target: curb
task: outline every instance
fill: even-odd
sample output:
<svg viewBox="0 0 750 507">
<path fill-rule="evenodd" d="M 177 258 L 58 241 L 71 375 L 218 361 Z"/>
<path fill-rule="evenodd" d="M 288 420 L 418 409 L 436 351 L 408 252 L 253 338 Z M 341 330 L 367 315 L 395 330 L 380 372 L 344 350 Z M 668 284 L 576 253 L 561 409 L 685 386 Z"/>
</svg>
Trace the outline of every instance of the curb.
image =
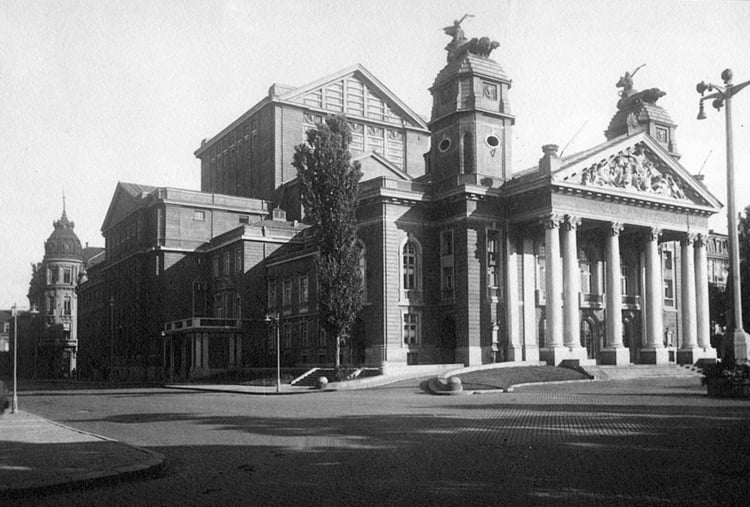
<svg viewBox="0 0 750 507">
<path fill-rule="evenodd" d="M 169 460 L 161 453 L 135 446 L 97 434 L 65 425 L 56 421 L 33 415 L 53 425 L 78 433 L 91 436 L 107 442 L 129 447 L 147 455 L 146 459 L 138 463 L 111 469 L 94 471 L 74 477 L 54 479 L 43 482 L 28 481 L 12 485 L 0 485 L 0 499 L 9 499 L 25 497 L 35 493 L 46 493 L 72 489 L 80 489 L 123 480 L 133 480 L 161 473 L 169 465 Z"/>
<path fill-rule="evenodd" d="M 323 391 L 313 388 L 306 389 L 300 388 L 293 390 L 282 390 L 281 392 L 271 391 L 254 391 L 237 387 L 221 388 L 213 387 L 209 385 L 203 386 L 177 385 L 166 384 L 161 387 L 168 389 L 183 390 L 199 392 L 204 392 L 263 396 L 295 395 L 306 394 Z"/>
<path fill-rule="evenodd" d="M 596 382 L 596 379 L 565 380 L 555 381 L 535 382 L 521 383 L 512 385 L 505 388 L 489 389 L 482 389 L 453 391 L 443 390 L 440 386 L 441 379 L 437 377 L 429 380 L 426 386 L 429 393 L 435 395 L 470 395 L 491 394 L 512 393 L 518 387 L 542 385 L 548 385 L 565 384 L 589 382 Z"/>
</svg>

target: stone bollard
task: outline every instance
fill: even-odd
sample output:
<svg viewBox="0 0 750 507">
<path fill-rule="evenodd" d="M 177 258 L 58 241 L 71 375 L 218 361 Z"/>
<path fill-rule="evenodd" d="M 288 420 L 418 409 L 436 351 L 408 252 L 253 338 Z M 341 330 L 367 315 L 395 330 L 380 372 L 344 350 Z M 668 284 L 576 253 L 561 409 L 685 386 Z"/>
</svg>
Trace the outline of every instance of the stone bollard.
<svg viewBox="0 0 750 507">
<path fill-rule="evenodd" d="M 326 388 L 329 382 L 327 378 L 328 377 L 323 376 L 318 379 L 317 384 L 318 389 L 322 389 L 321 390 Z"/>
<path fill-rule="evenodd" d="M 462 383 L 460 378 L 458 377 L 453 376 L 448 378 L 447 381 L 448 390 L 454 392 L 462 391 Z"/>
</svg>

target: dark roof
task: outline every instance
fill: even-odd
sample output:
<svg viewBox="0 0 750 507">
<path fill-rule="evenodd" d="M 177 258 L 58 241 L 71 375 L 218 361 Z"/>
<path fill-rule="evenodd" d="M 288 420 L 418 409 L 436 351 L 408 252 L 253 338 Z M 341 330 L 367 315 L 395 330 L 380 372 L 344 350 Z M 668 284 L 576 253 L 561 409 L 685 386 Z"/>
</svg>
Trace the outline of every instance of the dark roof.
<svg viewBox="0 0 750 507">
<path fill-rule="evenodd" d="M 447 64 L 438 74 L 432 86 L 437 86 L 455 75 L 469 73 L 491 77 L 505 81 L 510 81 L 501 65 L 489 58 L 476 55 L 471 53 L 468 53 L 463 56 Z"/>
<path fill-rule="evenodd" d="M 83 248 L 82 254 L 83 262 L 87 263 L 93 258 L 99 254 L 105 251 L 105 248 L 101 247 L 90 247 L 86 246 L 88 247 Z"/>
<path fill-rule="evenodd" d="M 639 102 L 634 107 L 618 110 L 612 118 L 607 129 L 606 133 L 608 137 L 618 137 L 628 132 L 628 122 L 632 114 L 634 120 L 640 125 L 644 125 L 650 122 L 657 122 L 669 125 L 675 125 L 667 111 L 662 107 L 654 103 L 646 102 Z"/>
<path fill-rule="evenodd" d="M 68 219 L 64 208 L 61 218 L 53 223 L 54 230 L 48 239 L 45 243 L 45 257 L 61 255 L 67 257 L 82 258 L 82 247 L 79 239 L 73 230 L 76 224 Z"/>
</svg>

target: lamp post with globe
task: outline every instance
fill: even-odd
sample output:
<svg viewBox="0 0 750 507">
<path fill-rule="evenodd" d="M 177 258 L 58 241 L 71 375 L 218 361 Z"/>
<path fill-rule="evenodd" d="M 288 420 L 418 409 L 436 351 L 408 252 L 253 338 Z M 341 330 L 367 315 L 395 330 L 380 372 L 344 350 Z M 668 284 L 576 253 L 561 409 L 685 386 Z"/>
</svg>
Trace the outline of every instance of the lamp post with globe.
<svg viewBox="0 0 750 507">
<path fill-rule="evenodd" d="M 706 119 L 704 107 L 704 100 L 713 99 L 712 104 L 715 109 L 720 110 L 725 106 L 726 140 L 727 177 L 727 199 L 728 231 L 730 266 L 733 294 L 733 315 L 734 319 L 733 344 L 735 362 L 738 364 L 750 361 L 750 338 L 743 330 L 740 278 L 740 271 L 738 235 L 738 218 L 736 210 L 734 180 L 733 128 L 732 123 L 732 97 L 750 84 L 750 80 L 736 85 L 732 83 L 733 75 L 731 69 L 726 69 L 720 74 L 725 86 L 708 83 L 702 81 L 696 85 L 696 90 L 701 96 L 699 107 L 698 120 Z M 706 96 L 706 92 L 714 92 Z"/>
</svg>

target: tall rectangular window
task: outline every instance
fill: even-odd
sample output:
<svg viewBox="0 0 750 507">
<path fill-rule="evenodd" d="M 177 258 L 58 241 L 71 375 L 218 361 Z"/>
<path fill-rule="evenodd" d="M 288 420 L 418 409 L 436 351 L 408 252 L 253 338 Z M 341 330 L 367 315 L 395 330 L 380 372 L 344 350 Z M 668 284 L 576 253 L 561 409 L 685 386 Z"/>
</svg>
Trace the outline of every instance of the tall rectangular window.
<svg viewBox="0 0 750 507">
<path fill-rule="evenodd" d="M 442 232 L 441 237 L 441 256 L 448 256 L 453 255 L 453 230 L 447 230 Z"/>
<path fill-rule="evenodd" d="M 582 293 L 587 294 L 591 293 L 592 286 L 592 282 L 591 263 L 587 261 L 583 261 L 579 263 L 581 274 L 581 289 Z"/>
<path fill-rule="evenodd" d="M 662 252 L 662 271 L 664 287 L 664 306 L 667 307 L 674 308 L 675 304 L 674 283 L 674 271 L 673 252 L 665 248 Z"/>
<path fill-rule="evenodd" d="M 269 280 L 268 285 L 268 295 L 267 308 L 270 310 L 275 309 L 277 304 L 276 297 L 276 284 L 275 280 Z"/>
<path fill-rule="evenodd" d="M 303 275 L 299 277 L 299 285 L 298 300 L 299 304 L 304 304 L 308 303 L 309 299 L 309 292 L 308 275 Z"/>
<path fill-rule="evenodd" d="M 327 346 L 327 335 L 325 330 L 321 327 L 319 330 L 318 337 L 318 342 L 319 347 L 324 348 Z"/>
<path fill-rule="evenodd" d="M 284 307 L 290 306 L 292 302 L 292 281 L 288 279 L 283 281 L 282 303 Z"/>
<path fill-rule="evenodd" d="M 404 343 L 408 345 L 414 345 L 418 344 L 419 340 L 418 333 L 418 322 L 419 324 L 418 314 L 411 313 L 407 313 L 403 315 L 403 331 Z"/>
<path fill-rule="evenodd" d="M 404 290 L 410 290 L 417 289 L 417 253 L 415 245 L 411 242 L 407 242 L 404 246 L 402 254 L 403 287 Z"/>
<path fill-rule="evenodd" d="M 299 334 L 301 345 L 304 349 L 309 347 L 308 326 L 306 320 L 302 320 L 299 324 Z"/>
<path fill-rule="evenodd" d="M 228 277 L 231 273 L 231 259 L 230 254 L 227 250 L 227 252 L 224 252 L 223 258 L 224 262 L 224 266 L 223 275 Z"/>
<path fill-rule="evenodd" d="M 71 284 L 72 282 L 72 269 L 70 268 L 63 268 L 63 282 L 66 284 Z"/>
<path fill-rule="evenodd" d="M 288 349 L 292 349 L 292 326 L 290 322 L 285 322 L 283 328 L 284 348 Z"/>
<path fill-rule="evenodd" d="M 213 268 L 213 274 L 214 278 L 218 278 L 220 275 L 220 260 L 218 256 L 219 255 L 215 255 L 212 260 Z"/>
<path fill-rule="evenodd" d="M 47 296 L 47 314 L 50 315 L 54 315 L 55 313 L 55 296 L 51 294 Z"/>
<path fill-rule="evenodd" d="M 72 314 L 72 306 L 71 297 L 65 295 L 64 299 L 63 304 L 64 315 L 69 316 Z"/>
<path fill-rule="evenodd" d="M 235 273 L 241 273 L 243 269 L 242 264 L 242 254 L 243 252 L 241 248 L 239 248 L 235 250 Z"/>
</svg>

